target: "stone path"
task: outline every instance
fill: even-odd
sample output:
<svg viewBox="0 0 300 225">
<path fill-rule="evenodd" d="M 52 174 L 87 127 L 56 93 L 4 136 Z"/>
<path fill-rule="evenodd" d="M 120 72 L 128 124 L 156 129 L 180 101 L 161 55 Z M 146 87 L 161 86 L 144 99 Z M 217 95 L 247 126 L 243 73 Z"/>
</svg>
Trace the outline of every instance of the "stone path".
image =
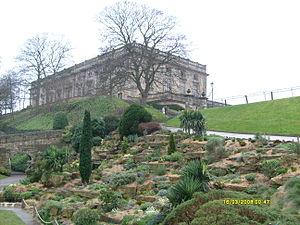
<svg viewBox="0 0 300 225">
<path fill-rule="evenodd" d="M 4 186 L 10 184 L 16 184 L 18 183 L 25 178 L 26 178 L 26 175 L 24 174 L 12 174 L 11 176 L 3 179 L 0 179 L 0 191 L 2 191 Z"/>
<path fill-rule="evenodd" d="M 250 138 L 254 138 L 255 135 L 254 134 L 236 133 L 227 132 L 211 131 L 207 131 L 207 134 L 215 134 L 226 137 L 243 138 L 247 139 Z M 293 141 L 297 142 L 297 137 L 295 136 L 289 136 L 271 135 L 265 135 L 266 138 L 272 140 L 276 140 Z M 175 132 L 179 130 L 183 130 L 181 129 L 183 128 L 171 127 L 162 126 L 163 129 L 167 129 L 173 132 Z"/>
<path fill-rule="evenodd" d="M 0 210 L 8 210 L 12 211 L 27 225 L 39 225 L 39 223 L 35 221 L 33 217 L 28 213 L 24 210 L 20 208 L 12 208 L 4 207 L 0 207 Z"/>
</svg>

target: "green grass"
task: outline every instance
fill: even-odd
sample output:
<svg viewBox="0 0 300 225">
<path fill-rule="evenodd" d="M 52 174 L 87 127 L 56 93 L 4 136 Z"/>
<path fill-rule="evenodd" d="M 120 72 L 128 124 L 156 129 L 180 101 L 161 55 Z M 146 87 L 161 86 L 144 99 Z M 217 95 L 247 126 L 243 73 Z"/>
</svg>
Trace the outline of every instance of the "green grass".
<svg viewBox="0 0 300 225">
<path fill-rule="evenodd" d="M 0 210 L 0 225 L 26 225 L 14 212 L 7 210 Z"/>
<path fill-rule="evenodd" d="M 300 135 L 300 97 L 289 98 L 248 104 L 216 108 L 201 110 L 201 111 L 206 118 L 209 130 L 223 131 L 234 132 L 255 133 L 259 132 L 267 134 L 297 135 Z M 178 116 L 164 123 L 167 126 L 171 126 L 180 127 L 180 122 Z"/>
<path fill-rule="evenodd" d="M 0 174 L 0 179 L 6 178 L 7 176 Z"/>
<path fill-rule="evenodd" d="M 28 109 L 15 113 L 14 118 L 9 115 L 5 116 L 3 120 L 0 121 L 6 123 L 10 126 L 15 128 L 19 130 L 48 130 L 52 129 L 52 125 L 55 114 L 61 112 L 66 114 L 69 122 L 69 124 L 76 125 L 80 124 L 83 119 L 83 115 L 85 110 L 90 110 L 92 118 L 99 118 L 103 117 L 107 115 L 121 115 L 129 105 L 129 104 L 124 101 L 120 99 L 103 96 L 97 97 L 89 97 L 78 99 L 71 100 L 67 102 L 64 102 L 47 106 L 41 106 L 37 115 L 34 109 Z M 152 108 L 146 108 L 152 115 L 154 121 L 158 121 L 160 122 L 164 121 L 168 118 L 157 110 Z"/>
</svg>

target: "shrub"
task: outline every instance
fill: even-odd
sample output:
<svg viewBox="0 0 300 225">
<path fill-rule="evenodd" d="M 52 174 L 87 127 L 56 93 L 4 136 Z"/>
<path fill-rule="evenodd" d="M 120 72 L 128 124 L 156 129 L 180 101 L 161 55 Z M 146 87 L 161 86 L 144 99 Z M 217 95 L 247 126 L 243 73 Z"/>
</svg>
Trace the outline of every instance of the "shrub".
<svg viewBox="0 0 300 225">
<path fill-rule="evenodd" d="M 20 193 L 16 192 L 14 188 L 14 187 L 7 185 L 9 186 L 4 186 L 3 192 L 3 196 L 5 200 L 5 201 L 10 202 L 16 202 L 21 201 Z"/>
<path fill-rule="evenodd" d="M 265 137 L 265 135 L 264 137 L 261 133 L 257 133 L 256 132 L 255 137 L 256 142 L 261 143 L 259 144 L 265 145 L 269 142 L 268 141 Z"/>
<path fill-rule="evenodd" d="M 247 181 L 251 182 L 255 181 L 256 177 L 256 174 L 254 173 L 249 173 L 251 174 L 247 174 L 245 177 Z"/>
<path fill-rule="evenodd" d="M 75 212 L 73 216 L 72 221 L 73 221 L 75 225 L 97 225 L 99 218 L 98 213 L 94 210 L 89 209 L 87 208 L 83 208 L 85 209 L 80 209 Z"/>
<path fill-rule="evenodd" d="M 91 143 L 92 133 L 90 116 L 90 112 L 86 111 L 85 112 L 84 117 L 83 126 L 80 144 L 80 154 L 79 169 L 81 177 L 82 183 L 87 184 L 89 183 L 92 168 L 91 161 Z"/>
<path fill-rule="evenodd" d="M 127 136 L 127 141 L 130 142 L 138 142 L 138 135 L 131 135 Z"/>
<path fill-rule="evenodd" d="M 119 117 L 111 115 L 107 115 L 109 116 L 105 116 L 103 120 L 104 120 L 105 126 L 105 134 L 109 134 L 110 133 L 118 128 L 119 122 L 120 121 Z"/>
<path fill-rule="evenodd" d="M 63 129 L 68 125 L 68 121 L 66 115 L 63 113 L 57 113 L 54 118 L 53 121 L 53 130 L 62 129 Z"/>
<path fill-rule="evenodd" d="M 140 123 L 138 126 L 138 130 L 140 134 L 144 134 L 145 133 L 150 134 L 154 132 L 159 131 L 161 128 L 159 123 L 157 122 L 143 122 L 145 123 Z"/>
<path fill-rule="evenodd" d="M 76 128 L 75 126 L 74 132 L 71 139 L 71 143 L 74 150 L 78 153 L 79 153 L 80 144 L 82 131 L 82 127 L 81 126 L 77 126 Z"/>
<path fill-rule="evenodd" d="M 112 186 L 112 188 L 116 189 L 117 188 L 122 185 L 130 184 L 131 183 L 135 181 L 136 179 L 136 175 L 132 173 L 124 172 L 123 173 L 115 174 L 112 178 L 111 182 L 110 182 Z"/>
<path fill-rule="evenodd" d="M 168 192 L 167 196 L 169 200 L 172 204 L 176 206 L 177 205 L 192 198 L 193 194 L 201 190 L 201 183 L 197 180 L 195 180 L 189 177 L 185 177 L 169 189 Z"/>
<path fill-rule="evenodd" d="M 124 137 L 122 136 L 127 136 L 131 134 L 133 135 L 139 133 L 138 128 L 139 123 L 146 122 L 150 122 L 152 119 L 152 115 L 145 110 L 142 106 L 135 104 L 131 104 L 126 110 L 122 116 L 119 125 L 119 132 L 122 139 Z"/>
<path fill-rule="evenodd" d="M 166 173 L 166 169 L 165 165 L 160 164 L 159 166 L 158 164 L 158 166 L 154 168 L 154 174 L 160 176 L 167 174 Z"/>
<path fill-rule="evenodd" d="M 91 125 L 92 133 L 93 137 L 98 136 L 102 138 L 104 138 L 105 134 L 105 124 L 103 120 L 101 119 L 95 119 L 91 120 Z"/>
<path fill-rule="evenodd" d="M 62 138 L 65 143 L 71 143 L 73 134 L 74 134 L 74 127 L 71 125 L 69 125 L 65 127 L 63 132 L 62 134 Z"/>
<path fill-rule="evenodd" d="M 143 203 L 140 207 L 141 210 L 146 211 L 149 206 L 150 208 L 151 204 L 147 202 L 148 203 Z"/>
<path fill-rule="evenodd" d="M 25 170 L 29 167 L 29 163 L 28 162 L 30 159 L 29 155 L 21 153 L 20 154 L 16 154 L 13 158 L 12 156 L 11 162 L 11 166 L 12 170 L 16 171 L 25 172 Z"/>
<path fill-rule="evenodd" d="M 100 192 L 100 199 L 102 202 L 101 207 L 104 212 L 109 212 L 114 209 L 121 207 L 121 203 L 120 201 L 121 197 L 122 197 L 120 193 L 107 189 L 102 189 Z"/>
<path fill-rule="evenodd" d="M 128 142 L 126 137 L 123 137 L 123 139 L 121 143 L 121 150 L 123 154 L 126 154 L 129 147 Z"/>
<path fill-rule="evenodd" d="M 11 172 L 10 170 L 1 165 L 0 166 L 0 174 L 8 176 L 10 176 Z"/>
<path fill-rule="evenodd" d="M 254 184 L 246 188 L 245 192 L 248 194 L 261 194 L 269 189 L 269 187 L 265 185 L 259 184 Z"/>
<path fill-rule="evenodd" d="M 295 167 L 291 167 L 291 171 L 294 172 L 298 171 L 297 170 L 297 168 Z"/>
<path fill-rule="evenodd" d="M 288 172 L 288 168 L 279 168 L 278 170 L 278 174 L 286 174 Z"/>
<path fill-rule="evenodd" d="M 278 171 L 280 167 L 280 161 L 279 161 L 276 159 L 270 159 L 272 160 L 267 160 L 262 163 L 262 167 L 264 175 L 270 178 L 274 177 L 274 176 L 278 175 Z"/>
<path fill-rule="evenodd" d="M 176 151 L 176 148 L 173 134 L 170 134 L 169 142 L 168 149 L 168 154 L 170 155 Z"/>
<path fill-rule="evenodd" d="M 161 190 L 159 190 L 157 194 L 159 196 L 166 196 L 168 193 L 168 191 L 163 189 Z"/>
<path fill-rule="evenodd" d="M 100 137 L 93 137 L 92 140 L 92 146 L 100 146 L 102 141 L 102 138 Z"/>
<path fill-rule="evenodd" d="M 297 154 L 299 157 L 300 153 L 300 143 L 292 143 L 289 147 L 289 148 L 292 152 L 293 153 Z"/>
<path fill-rule="evenodd" d="M 183 153 L 177 151 L 175 152 L 170 155 L 164 155 L 163 158 L 164 159 L 167 161 L 173 161 L 173 162 L 181 160 L 183 156 Z"/>
<path fill-rule="evenodd" d="M 53 172 L 58 171 L 62 172 L 63 170 L 63 166 L 66 162 L 67 163 L 69 155 L 68 150 L 65 148 L 59 148 L 55 146 L 51 146 L 43 152 L 42 157 L 44 162 L 44 169 L 48 171 L 48 172 L 55 171 Z"/>
<path fill-rule="evenodd" d="M 208 171 L 207 166 L 202 160 L 192 160 L 194 161 L 190 161 L 184 169 L 182 173 L 182 177 L 185 178 L 191 178 L 200 182 L 201 187 L 200 185 L 201 191 L 205 192 L 209 190 L 209 188 L 208 184 L 210 180 L 210 176 Z"/>
<path fill-rule="evenodd" d="M 209 162 L 214 162 L 220 159 L 225 157 L 227 154 L 227 153 L 224 147 L 225 143 L 224 138 L 215 137 L 211 137 L 213 138 L 210 138 L 205 146 L 205 150 L 206 149 L 208 153 L 207 152 L 206 156 Z"/>
</svg>

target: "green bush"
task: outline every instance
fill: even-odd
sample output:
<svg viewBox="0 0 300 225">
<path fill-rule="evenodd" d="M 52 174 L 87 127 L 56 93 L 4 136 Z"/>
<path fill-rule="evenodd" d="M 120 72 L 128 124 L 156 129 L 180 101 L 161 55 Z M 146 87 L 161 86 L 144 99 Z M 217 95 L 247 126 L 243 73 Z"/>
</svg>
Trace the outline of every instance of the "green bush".
<svg viewBox="0 0 300 225">
<path fill-rule="evenodd" d="M 21 201 L 21 198 L 20 193 L 15 191 L 14 187 L 7 185 L 9 186 L 4 186 L 3 192 L 3 196 L 5 200 L 5 201 L 10 202 L 17 202 Z"/>
<path fill-rule="evenodd" d="M 122 141 L 121 144 L 121 152 L 124 154 L 126 154 L 129 148 L 129 146 L 127 138 L 124 136 Z"/>
<path fill-rule="evenodd" d="M 300 143 L 292 143 L 289 147 L 289 148 L 292 152 L 293 153 L 297 154 L 299 157 L 300 153 Z"/>
<path fill-rule="evenodd" d="M 65 114 L 63 113 L 57 113 L 54 118 L 53 121 L 53 130 L 62 129 L 64 129 L 68 124 L 68 120 Z"/>
<path fill-rule="evenodd" d="M 92 140 L 92 146 L 100 146 L 102 142 L 102 138 L 100 137 L 93 137 Z"/>
<path fill-rule="evenodd" d="M 168 192 L 167 196 L 169 200 L 172 204 L 176 206 L 177 205 L 192 198 L 193 194 L 196 192 L 201 191 L 201 185 L 200 181 L 194 179 L 190 177 L 185 177 L 169 189 Z"/>
<path fill-rule="evenodd" d="M 170 134 L 169 140 L 168 151 L 168 155 L 170 155 L 176 151 L 176 147 L 173 134 Z"/>
<path fill-rule="evenodd" d="M 84 208 L 76 211 L 73 216 L 72 221 L 73 221 L 75 225 L 97 225 L 99 218 L 99 217 L 98 213 L 94 210 L 88 209 L 89 208 Z"/>
<path fill-rule="evenodd" d="M 65 143 L 71 143 L 73 134 L 74 134 L 74 127 L 75 126 L 69 125 L 65 127 L 63 132 L 62 134 L 62 138 Z"/>
<path fill-rule="evenodd" d="M 265 185 L 261 184 L 254 184 L 246 188 L 245 192 L 248 194 L 261 194 L 269 189 L 269 187 Z"/>
<path fill-rule="evenodd" d="M 131 104 L 126 110 L 122 116 L 119 125 L 119 132 L 121 137 L 130 135 L 139 134 L 138 127 L 139 123 L 146 122 L 150 122 L 152 119 L 152 115 L 145 110 L 142 106 L 135 104 Z"/>
<path fill-rule="evenodd" d="M 101 207 L 104 212 L 109 212 L 114 209 L 120 208 L 122 205 L 121 201 L 119 200 L 123 197 L 122 196 L 120 193 L 113 191 L 109 189 L 102 189 L 100 192 L 100 197 L 99 197 L 101 201 L 102 202 Z"/>
<path fill-rule="evenodd" d="M 29 191 L 25 192 L 22 192 L 20 195 L 21 198 L 24 199 L 28 199 L 33 196 L 33 193 Z"/>
<path fill-rule="evenodd" d="M 105 116 L 103 120 L 104 120 L 105 126 L 105 134 L 108 134 L 117 129 L 119 125 L 120 119 L 119 117 L 111 115 L 107 115 L 109 116 Z"/>
<path fill-rule="evenodd" d="M 58 171 L 62 172 L 63 170 L 63 165 L 67 163 L 69 156 L 69 151 L 65 148 L 59 148 L 55 146 L 51 146 L 43 152 L 42 157 L 45 162 L 45 164 L 44 164 L 46 171 L 47 169 L 49 173 L 51 171 L 55 172 Z"/>
<path fill-rule="evenodd" d="M 75 126 L 74 132 L 71 139 L 71 143 L 74 150 L 78 153 L 79 153 L 80 145 L 82 131 L 82 127 L 81 126 L 77 126 L 76 128 Z"/>
<path fill-rule="evenodd" d="M 204 161 L 200 160 L 191 160 L 184 169 L 182 173 L 182 178 L 187 177 L 191 178 L 200 182 L 201 186 L 201 191 L 203 191 L 205 192 L 209 190 L 209 188 L 208 184 L 210 180 L 210 175 L 208 171 L 207 166 Z"/>
<path fill-rule="evenodd" d="M 249 173 L 251 174 L 247 174 L 245 177 L 247 181 L 251 182 L 255 181 L 256 177 L 256 174 L 254 173 Z"/>
<path fill-rule="evenodd" d="M 25 171 L 29 166 L 30 164 L 28 162 L 30 159 L 29 155 L 21 153 L 20 154 L 16 154 L 16 155 L 12 157 L 11 162 L 11 166 L 12 170 L 21 172 L 25 172 Z"/>
<path fill-rule="evenodd" d="M 207 151 L 211 153 L 215 153 L 216 152 L 218 148 L 222 148 L 225 144 L 224 138 L 214 137 L 213 137 L 209 139 L 205 146 L 205 148 Z"/>
<path fill-rule="evenodd" d="M 132 142 L 138 142 L 138 138 L 139 140 L 138 135 L 129 135 L 128 137 L 127 135 L 127 140 L 129 143 Z"/>
<path fill-rule="evenodd" d="M 275 177 L 277 174 L 278 176 L 278 171 L 280 167 L 281 164 L 279 160 L 275 159 L 270 159 L 272 160 L 267 160 L 262 163 L 262 167 L 264 175 L 270 178 Z"/>
<path fill-rule="evenodd" d="M 263 145 L 264 145 L 268 144 L 268 140 L 264 137 L 266 136 L 264 136 L 260 133 L 256 133 L 255 136 L 256 143 L 257 142 Z"/>
<path fill-rule="evenodd" d="M 154 174 L 160 176 L 167 174 L 166 173 L 166 166 L 161 164 L 159 165 L 158 166 L 154 168 Z"/>
<path fill-rule="evenodd" d="M 170 155 L 164 155 L 163 158 L 164 160 L 169 161 L 175 162 L 181 160 L 183 156 L 183 153 L 177 151 L 175 152 Z"/>
<path fill-rule="evenodd" d="M 1 165 L 0 166 L 0 174 L 8 176 L 12 175 L 11 174 L 11 170 L 8 169 Z"/>
<path fill-rule="evenodd" d="M 115 189 L 122 185 L 130 184 L 131 183 L 135 181 L 136 179 L 136 175 L 132 173 L 124 172 L 116 174 L 112 177 L 112 179 L 110 183 L 112 187 L 113 188 Z"/>
<path fill-rule="evenodd" d="M 105 124 L 103 120 L 101 119 L 92 119 L 91 121 L 91 125 L 92 133 L 93 137 L 100 136 L 98 137 L 104 138 L 105 136 Z"/>
</svg>

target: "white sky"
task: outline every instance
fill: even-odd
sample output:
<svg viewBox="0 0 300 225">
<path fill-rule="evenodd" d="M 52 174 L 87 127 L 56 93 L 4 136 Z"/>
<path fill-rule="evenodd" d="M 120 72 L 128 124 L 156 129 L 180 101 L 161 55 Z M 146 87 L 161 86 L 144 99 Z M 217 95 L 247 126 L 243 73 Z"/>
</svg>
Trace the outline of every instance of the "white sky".
<svg viewBox="0 0 300 225">
<path fill-rule="evenodd" d="M 208 94 L 210 90 L 210 82 L 214 81 L 214 97 L 219 98 L 287 87 L 300 86 L 300 1 L 295 0 L 152 0 L 136 0 L 161 10 L 178 18 L 180 31 L 185 34 L 190 42 L 192 51 L 190 55 L 191 60 L 207 65 L 208 81 Z M 41 32 L 58 33 L 70 41 L 73 48 L 72 52 L 74 63 L 79 63 L 99 54 L 99 25 L 96 21 L 96 15 L 105 7 L 117 1 L 113 0 L 8 0 L 0 0 L 0 41 L 1 73 L 15 65 L 14 59 L 24 42 L 35 34 Z"/>
</svg>

